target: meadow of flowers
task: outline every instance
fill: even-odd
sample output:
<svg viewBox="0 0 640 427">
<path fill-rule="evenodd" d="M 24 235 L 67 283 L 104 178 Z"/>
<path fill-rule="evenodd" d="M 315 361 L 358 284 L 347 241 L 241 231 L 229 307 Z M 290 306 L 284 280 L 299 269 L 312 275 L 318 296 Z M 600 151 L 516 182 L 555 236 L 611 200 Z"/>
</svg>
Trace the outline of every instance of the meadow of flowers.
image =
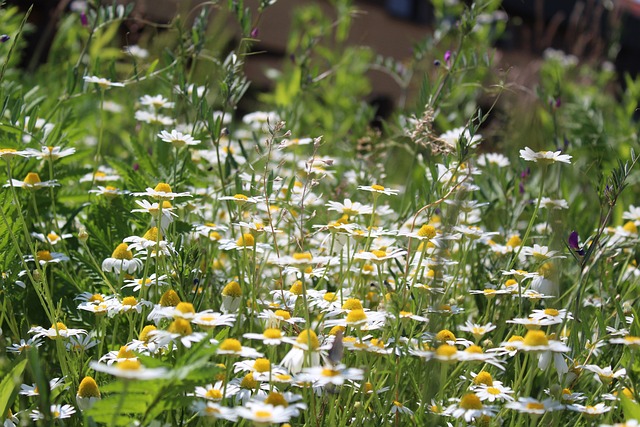
<svg viewBox="0 0 640 427">
<path fill-rule="evenodd" d="M 638 317 L 640 205 L 636 167 L 638 83 L 627 77 L 625 92 L 619 89 L 609 65 L 581 63 L 560 51 L 545 52 L 533 91 L 509 85 L 508 74 L 492 66 L 491 46 L 505 26 L 498 2 L 434 2 L 437 27 L 402 64 L 346 42 L 351 20 L 357 18 L 349 1 L 335 1 L 336 16 L 329 17 L 313 4 L 297 11 L 289 48 L 291 60 L 273 76 L 273 89 L 255 95 L 242 69 L 259 32 L 260 17 L 274 1 L 263 0 L 258 10 L 245 9 L 241 2 L 208 2 L 165 25 L 147 24 L 139 43 L 121 50 L 118 29 L 130 19 L 131 8 L 76 1 L 60 22 L 47 62 L 31 74 L 15 68 L 24 45 L 25 19 L 15 8 L 1 7 L 0 69 L 2 188 L 0 231 L 1 295 L 0 408 L 4 425 L 322 425 L 637 426 L 639 421 L 640 325 Z M 379 129 L 370 126 L 376 112 L 365 102 L 370 87 L 365 71 L 387 72 L 405 93 L 398 109 Z M 222 13 L 243 37 L 232 39 L 219 28 Z M 480 99 L 490 99 L 489 108 L 480 108 Z"/>
</svg>

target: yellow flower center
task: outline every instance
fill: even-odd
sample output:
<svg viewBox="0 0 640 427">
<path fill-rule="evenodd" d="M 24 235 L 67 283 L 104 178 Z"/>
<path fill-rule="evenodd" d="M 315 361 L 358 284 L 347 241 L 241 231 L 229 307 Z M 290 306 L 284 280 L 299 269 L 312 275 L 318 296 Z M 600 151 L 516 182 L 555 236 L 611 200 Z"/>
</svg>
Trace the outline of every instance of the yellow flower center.
<svg viewBox="0 0 640 427">
<path fill-rule="evenodd" d="M 242 290 L 238 282 L 234 281 L 231 281 L 223 288 L 222 293 L 223 296 L 233 297 L 236 298 L 241 296 L 242 294 Z"/>
<path fill-rule="evenodd" d="M 470 345 L 464 352 L 477 354 L 482 354 L 483 352 L 482 348 L 476 345 Z"/>
<path fill-rule="evenodd" d="M 384 191 L 385 189 L 385 187 L 381 185 L 375 184 L 371 186 L 372 189 L 376 191 Z"/>
<path fill-rule="evenodd" d="M 267 404 L 270 404 L 274 406 L 280 406 L 287 407 L 288 403 L 282 394 L 275 392 L 270 392 L 264 402 Z"/>
<path fill-rule="evenodd" d="M 45 250 L 43 250 L 37 252 L 36 257 L 37 261 L 43 261 L 48 262 L 52 260 L 53 259 L 49 251 Z"/>
<path fill-rule="evenodd" d="M 455 335 L 449 330 L 445 329 L 440 331 L 436 334 L 436 335 L 435 339 L 440 342 L 455 341 L 456 339 Z"/>
<path fill-rule="evenodd" d="M 346 318 L 346 320 L 347 324 L 351 324 L 361 322 L 366 320 L 367 318 L 366 313 L 361 309 L 358 309 L 350 311 Z"/>
<path fill-rule="evenodd" d="M 175 308 L 180 312 L 184 314 L 190 313 L 191 314 L 195 313 L 195 310 L 193 304 L 186 302 L 179 302 L 181 303 L 177 304 Z"/>
<path fill-rule="evenodd" d="M 136 356 L 134 352 L 130 350 L 129 350 L 127 346 L 121 346 L 117 354 L 117 358 L 120 359 L 132 359 L 136 358 Z"/>
<path fill-rule="evenodd" d="M 88 300 L 88 302 L 103 302 L 104 300 L 104 298 L 99 294 L 93 294 Z"/>
<path fill-rule="evenodd" d="M 89 398 L 93 397 L 100 398 L 101 396 L 97 384 L 93 378 L 89 376 L 85 376 L 79 385 L 77 395 L 83 398 Z"/>
<path fill-rule="evenodd" d="M 153 331 L 158 329 L 153 325 L 148 325 L 143 328 L 139 335 L 139 340 L 142 341 L 147 342 L 149 338 L 149 334 L 152 330 Z"/>
<path fill-rule="evenodd" d="M 461 399 L 459 405 L 462 409 L 469 410 L 479 410 L 483 408 L 483 405 L 478 397 L 475 393 L 466 393 Z"/>
<path fill-rule="evenodd" d="M 57 322 L 56 324 L 51 326 L 51 328 L 55 330 L 56 329 L 59 331 L 63 330 L 67 330 L 67 328 L 65 324 L 61 322 Z"/>
<path fill-rule="evenodd" d="M 269 360 L 265 358 L 259 358 L 255 360 L 253 367 L 256 372 L 269 372 L 271 369 L 271 364 Z"/>
<path fill-rule="evenodd" d="M 225 339 L 220 345 L 219 349 L 225 351 L 233 352 L 238 353 L 242 351 L 241 343 L 236 339 L 230 338 L 229 339 Z"/>
<path fill-rule="evenodd" d="M 506 244 L 506 246 L 514 248 L 514 247 L 521 246 L 522 242 L 521 238 L 517 235 L 514 235 L 510 237 Z"/>
<path fill-rule="evenodd" d="M 348 298 L 344 303 L 342 307 L 343 310 L 348 310 L 361 309 L 363 308 L 362 303 L 359 299 L 353 298 Z"/>
<path fill-rule="evenodd" d="M 117 368 L 123 370 L 141 370 L 142 368 L 141 362 L 137 360 L 133 360 L 129 359 L 118 363 L 116 365 Z"/>
<path fill-rule="evenodd" d="M 302 281 L 298 280 L 294 282 L 290 288 L 290 292 L 295 295 L 302 295 L 303 291 L 303 285 Z"/>
<path fill-rule="evenodd" d="M 456 346 L 452 346 L 447 344 L 444 344 L 439 346 L 436 350 L 436 355 L 447 358 L 454 356 L 457 352 Z"/>
<path fill-rule="evenodd" d="M 309 329 L 304 329 L 300 334 L 296 340 L 297 343 L 307 345 L 310 350 L 316 350 L 319 346 L 319 341 L 315 332 Z"/>
<path fill-rule="evenodd" d="M 305 253 L 294 253 L 292 257 L 293 257 L 294 260 L 300 261 L 305 260 L 310 261 L 312 260 L 312 256 L 311 253 L 307 252 L 303 252 Z"/>
<path fill-rule="evenodd" d="M 170 289 L 163 294 L 160 299 L 160 305 L 164 307 L 173 307 L 177 306 L 180 302 L 180 298 L 179 297 L 175 291 Z"/>
<path fill-rule="evenodd" d="M 335 293 L 331 292 L 327 292 L 323 297 L 324 300 L 328 302 L 333 302 L 337 300 L 337 296 Z"/>
<path fill-rule="evenodd" d="M 321 373 L 322 376 L 325 377 L 334 377 L 339 375 L 340 373 L 340 371 L 331 369 L 329 368 L 324 368 Z"/>
<path fill-rule="evenodd" d="M 268 339 L 278 339 L 282 337 L 282 332 L 278 329 L 272 328 L 268 328 L 263 332 L 263 336 Z"/>
<path fill-rule="evenodd" d="M 492 377 L 490 373 L 485 371 L 481 371 L 476 376 L 473 381 L 475 385 L 484 384 L 488 386 L 492 386 L 493 382 Z"/>
<path fill-rule="evenodd" d="M 36 184 L 41 183 L 41 180 L 38 174 L 31 172 L 33 173 L 28 173 L 24 179 L 24 183 L 32 186 Z"/>
<path fill-rule="evenodd" d="M 543 331 L 539 330 L 529 330 L 526 334 L 524 338 L 524 344 L 528 346 L 544 346 L 548 345 L 548 339 L 546 335 Z"/>
<path fill-rule="evenodd" d="M 236 194 L 232 197 L 237 200 L 244 201 L 248 200 L 248 196 L 241 194 Z"/>
<path fill-rule="evenodd" d="M 285 320 L 289 320 L 291 319 L 291 315 L 288 311 L 282 310 L 276 310 L 274 313 L 274 315 Z"/>
<path fill-rule="evenodd" d="M 117 246 L 113 252 L 111 257 L 115 259 L 124 260 L 129 260 L 133 259 L 133 255 L 131 251 L 129 250 L 128 249 L 128 245 L 126 243 L 122 243 Z"/>
<path fill-rule="evenodd" d="M 330 330 L 329 335 L 335 336 L 339 331 L 343 333 L 344 333 L 346 328 L 343 326 L 338 325 L 336 326 L 335 326 Z"/>
<path fill-rule="evenodd" d="M 387 252 L 382 250 L 373 250 L 370 252 L 378 258 L 382 258 L 386 256 L 387 256 Z"/>
<path fill-rule="evenodd" d="M 218 389 L 210 389 L 206 392 L 205 397 L 212 400 L 221 400 L 223 396 L 222 392 Z"/>
<path fill-rule="evenodd" d="M 633 221 L 628 221 L 628 222 L 624 224 L 623 229 L 627 232 L 631 233 L 632 234 L 638 234 L 638 230 L 637 227 Z"/>
<path fill-rule="evenodd" d="M 244 389 L 255 389 L 257 386 L 257 382 L 253 377 L 253 375 L 254 374 L 250 373 L 244 376 L 241 382 L 240 387 Z"/>
<path fill-rule="evenodd" d="M 150 241 L 157 241 L 158 239 L 158 228 L 156 227 L 151 227 L 143 236 L 143 238 Z"/>
<path fill-rule="evenodd" d="M 423 225 L 418 231 L 418 236 L 423 237 L 429 238 L 430 239 L 436 236 L 436 232 L 435 228 L 431 225 Z"/>
<path fill-rule="evenodd" d="M 157 192 L 167 193 L 171 193 L 173 191 L 172 190 L 169 184 L 160 182 L 162 183 L 158 183 L 154 189 Z"/>
<path fill-rule="evenodd" d="M 134 306 L 138 303 L 137 302 L 136 298 L 132 296 L 129 296 L 122 299 L 122 305 L 127 306 Z"/>
<path fill-rule="evenodd" d="M 553 316 L 557 316 L 559 315 L 559 311 L 555 309 L 549 308 L 547 309 L 545 309 L 544 312 L 546 315 Z"/>
<path fill-rule="evenodd" d="M 254 246 L 255 242 L 255 239 L 253 235 L 248 233 L 244 233 L 241 237 L 237 239 L 236 244 L 237 246 L 242 247 L 250 247 Z"/>
<path fill-rule="evenodd" d="M 268 419 L 272 418 L 272 414 L 270 411 L 264 410 L 256 410 L 254 414 L 255 417 L 259 419 L 261 418 Z"/>
<path fill-rule="evenodd" d="M 543 403 L 535 402 L 530 402 L 526 404 L 526 408 L 528 409 L 537 410 L 544 410 L 544 405 Z"/>
<path fill-rule="evenodd" d="M 169 325 L 168 330 L 169 332 L 178 334 L 182 336 L 187 336 L 192 334 L 193 332 L 192 328 L 190 324 L 187 320 L 180 318 L 176 319 Z"/>
<path fill-rule="evenodd" d="M 47 239 L 52 243 L 56 242 L 60 237 L 57 234 L 53 233 L 48 233 L 47 235 Z"/>
</svg>

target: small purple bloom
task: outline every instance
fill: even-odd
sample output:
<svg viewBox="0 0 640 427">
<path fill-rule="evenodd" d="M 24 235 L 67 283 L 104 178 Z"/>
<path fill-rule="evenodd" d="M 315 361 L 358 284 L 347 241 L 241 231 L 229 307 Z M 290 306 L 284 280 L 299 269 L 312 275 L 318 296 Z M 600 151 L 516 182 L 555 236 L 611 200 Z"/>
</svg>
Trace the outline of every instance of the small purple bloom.
<svg viewBox="0 0 640 427">
<path fill-rule="evenodd" d="M 134 171 L 138 171 L 140 166 L 138 165 L 140 164 L 137 163 L 133 164 L 133 169 Z"/>
<path fill-rule="evenodd" d="M 519 184 L 519 192 L 520 194 L 524 194 L 525 190 L 524 183 L 521 181 Z"/>
<path fill-rule="evenodd" d="M 585 256 L 585 252 L 579 245 L 579 237 L 577 231 L 572 231 L 568 239 L 568 241 L 569 247 L 581 256 Z"/>
<path fill-rule="evenodd" d="M 250 33 L 251 38 L 257 38 L 259 34 L 259 30 L 258 27 L 255 27 Z"/>
<path fill-rule="evenodd" d="M 441 64 L 442 63 L 438 60 L 434 60 L 433 65 L 437 67 L 439 67 Z"/>
<path fill-rule="evenodd" d="M 0 37 L 0 42 L 3 43 L 4 43 L 10 40 L 10 36 L 6 34 L 2 34 Z"/>
<path fill-rule="evenodd" d="M 87 27 L 88 25 L 88 20 L 87 16 L 85 12 L 81 12 L 80 15 L 80 19 L 82 26 Z"/>
<path fill-rule="evenodd" d="M 560 108 L 562 104 L 561 98 L 559 96 L 557 99 L 556 97 L 555 104 L 555 108 Z"/>
<path fill-rule="evenodd" d="M 450 66 L 451 55 L 452 57 L 452 52 L 449 50 L 447 50 L 444 55 L 444 60 L 448 67 L 449 64 Z"/>
</svg>

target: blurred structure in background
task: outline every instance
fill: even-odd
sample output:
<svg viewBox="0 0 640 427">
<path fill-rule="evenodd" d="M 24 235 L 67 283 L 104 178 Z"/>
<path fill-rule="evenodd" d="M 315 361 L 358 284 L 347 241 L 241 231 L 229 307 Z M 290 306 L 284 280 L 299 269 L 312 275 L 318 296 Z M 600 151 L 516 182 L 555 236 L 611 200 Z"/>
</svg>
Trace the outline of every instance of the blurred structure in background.
<svg viewBox="0 0 640 427">
<path fill-rule="evenodd" d="M 507 24 L 506 31 L 497 43 L 496 68 L 513 70 L 508 74 L 519 84 L 531 86 L 535 82 L 536 62 L 547 48 L 554 48 L 575 56 L 584 61 L 602 62 L 612 59 L 619 74 L 628 73 L 635 77 L 640 70 L 640 0 L 503 0 L 502 7 Z M 369 46 L 378 54 L 401 62 L 411 56 L 413 45 L 429 34 L 433 15 L 431 3 L 426 0 L 358 0 L 353 3 L 360 12 L 354 19 L 348 43 Z M 265 15 L 259 26 L 253 51 L 261 53 L 251 56 L 246 63 L 247 76 L 258 89 L 268 87 L 270 83 L 266 70 L 281 68 L 282 62 L 291 60 L 286 53 L 294 8 L 317 3 L 331 16 L 332 6 L 330 1 L 292 0 L 279 0 Z M 21 64 L 25 69 L 32 70 L 47 59 L 47 53 L 61 15 L 68 9 L 79 10 L 86 2 L 75 0 L 9 0 L 7 4 L 15 4 L 26 10 L 33 3 L 33 8 L 29 21 L 34 30 L 28 35 L 29 47 Z M 122 45 L 137 44 L 146 22 L 168 23 L 180 12 L 192 10 L 204 1 L 198 0 L 138 0 L 131 18 L 122 26 Z M 382 116 L 386 116 L 402 95 L 399 87 L 389 75 L 371 70 L 368 75 L 372 85 L 371 102 L 377 105 Z M 245 5 L 256 9 L 258 1 L 246 1 Z M 192 19 L 197 13 L 188 13 L 187 17 Z M 124 0 L 119 3 L 131 3 Z"/>
</svg>

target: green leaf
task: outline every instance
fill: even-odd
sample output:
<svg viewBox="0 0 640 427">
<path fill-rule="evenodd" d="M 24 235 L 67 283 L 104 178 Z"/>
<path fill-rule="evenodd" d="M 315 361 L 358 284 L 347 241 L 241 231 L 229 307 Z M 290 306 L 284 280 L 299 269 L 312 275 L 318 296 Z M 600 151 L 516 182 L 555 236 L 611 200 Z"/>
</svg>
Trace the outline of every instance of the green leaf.
<svg viewBox="0 0 640 427">
<path fill-rule="evenodd" d="M 619 394 L 623 411 L 626 419 L 633 419 L 640 420 L 640 404 L 631 400 L 622 393 Z"/>
<path fill-rule="evenodd" d="M 2 410 L 1 414 L 6 414 L 8 410 L 11 406 L 17 394 L 17 390 L 18 386 L 21 382 L 22 374 L 27 364 L 27 359 L 23 359 L 16 364 L 4 377 L 0 385 L 0 409 Z"/>
</svg>

